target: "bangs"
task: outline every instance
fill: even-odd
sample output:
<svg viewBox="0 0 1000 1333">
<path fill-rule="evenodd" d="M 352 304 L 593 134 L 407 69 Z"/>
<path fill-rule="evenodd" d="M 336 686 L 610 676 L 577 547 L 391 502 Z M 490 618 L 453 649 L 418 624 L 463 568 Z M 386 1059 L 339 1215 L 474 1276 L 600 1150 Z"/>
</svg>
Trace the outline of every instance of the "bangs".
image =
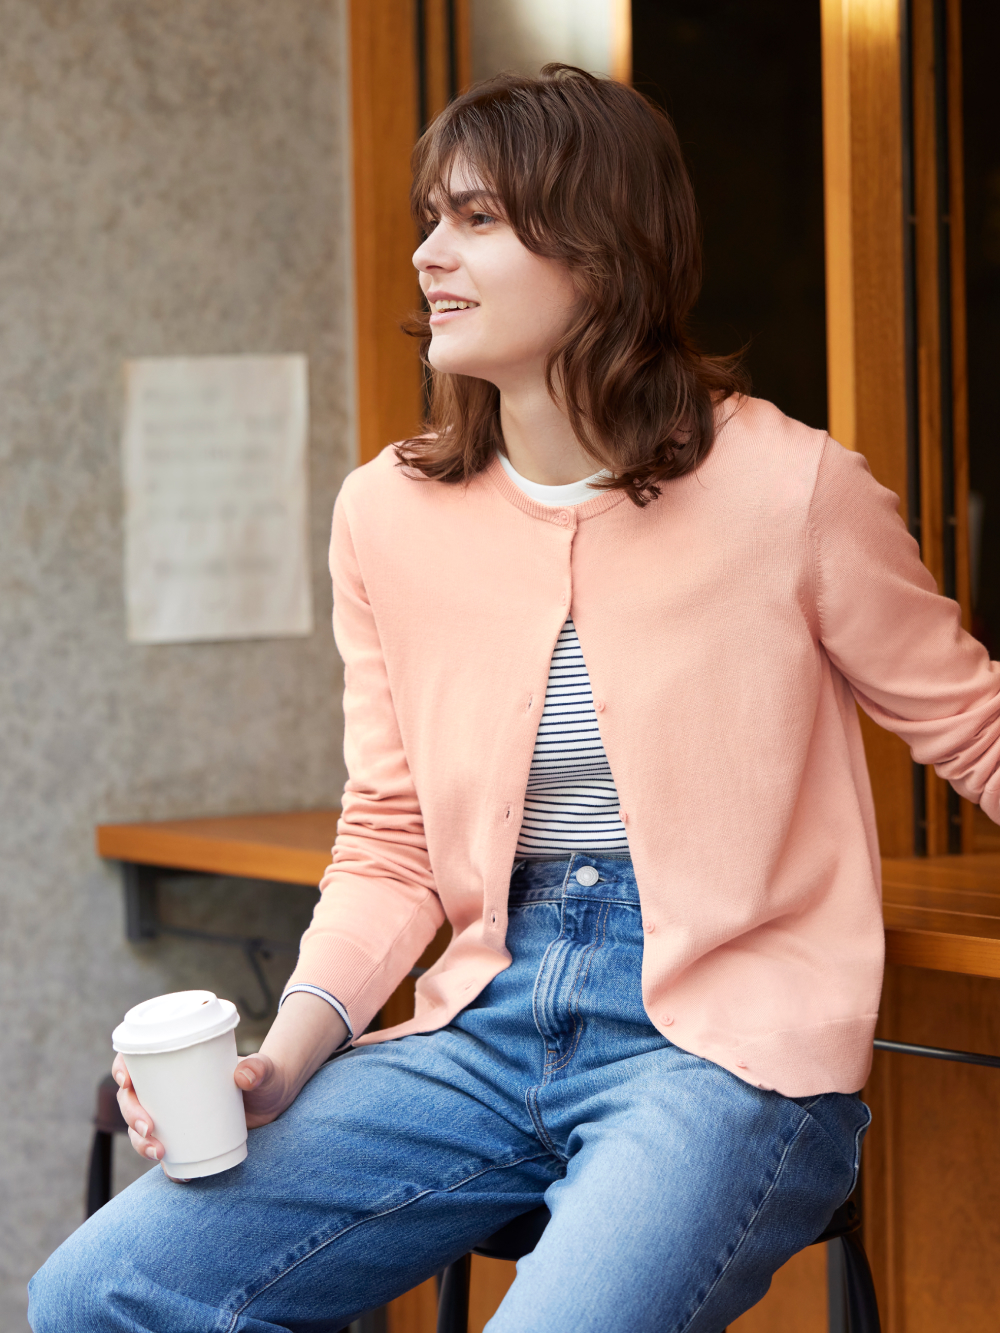
<svg viewBox="0 0 1000 1333">
<path fill-rule="evenodd" d="M 504 198 L 499 187 L 497 165 L 500 157 L 499 146 L 482 142 L 483 136 L 468 135 L 458 116 L 447 128 L 450 132 L 433 135 L 428 131 L 415 147 L 412 164 L 411 212 L 421 227 L 443 213 L 458 214 L 471 203 L 482 202 L 509 219 L 511 211 L 509 200 Z M 451 187 L 456 169 L 479 184 L 475 189 L 453 191 Z"/>
</svg>

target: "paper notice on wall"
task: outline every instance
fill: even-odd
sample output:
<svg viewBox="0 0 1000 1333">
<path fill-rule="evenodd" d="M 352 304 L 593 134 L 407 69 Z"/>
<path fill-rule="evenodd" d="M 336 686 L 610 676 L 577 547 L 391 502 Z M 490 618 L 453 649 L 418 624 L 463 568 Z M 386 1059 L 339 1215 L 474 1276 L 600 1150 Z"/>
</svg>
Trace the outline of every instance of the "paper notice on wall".
<svg viewBox="0 0 1000 1333">
<path fill-rule="evenodd" d="M 163 643 L 309 635 L 313 628 L 308 555 L 307 483 L 308 385 L 304 355 L 141 358 L 127 362 L 123 451 L 125 502 L 125 580 L 129 641 L 140 643 Z"/>
</svg>

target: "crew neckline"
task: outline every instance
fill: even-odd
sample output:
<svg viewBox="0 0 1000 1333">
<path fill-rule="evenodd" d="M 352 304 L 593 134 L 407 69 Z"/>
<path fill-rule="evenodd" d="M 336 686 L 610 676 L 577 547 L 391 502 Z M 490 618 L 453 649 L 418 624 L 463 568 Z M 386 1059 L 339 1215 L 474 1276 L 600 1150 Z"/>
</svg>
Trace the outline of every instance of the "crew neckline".
<svg viewBox="0 0 1000 1333">
<path fill-rule="evenodd" d="M 604 471 L 600 471 L 585 479 L 562 485 L 547 485 L 534 482 L 520 475 L 514 468 L 505 454 L 498 452 L 497 457 L 508 477 L 522 492 L 541 504 L 559 507 L 578 505 L 593 499 L 602 494 L 601 490 L 595 488 L 592 484 L 603 480 L 608 474 Z"/>
</svg>

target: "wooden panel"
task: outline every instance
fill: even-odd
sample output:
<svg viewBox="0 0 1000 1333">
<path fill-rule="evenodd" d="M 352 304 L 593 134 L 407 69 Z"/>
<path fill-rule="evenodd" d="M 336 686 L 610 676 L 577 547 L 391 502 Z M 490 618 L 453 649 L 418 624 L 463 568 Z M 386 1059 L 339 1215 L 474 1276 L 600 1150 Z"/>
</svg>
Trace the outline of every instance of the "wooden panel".
<svg viewBox="0 0 1000 1333">
<path fill-rule="evenodd" d="M 872 1077 L 864 1093 L 876 1116 L 865 1152 L 866 1243 L 876 1276 L 885 1333 L 978 1333 L 995 1327 L 1000 1300 L 1000 1160 L 996 1150 L 1000 1079 L 999 1071 L 876 1052 Z M 888 968 L 878 1035 L 890 1039 L 1000 1054 L 1000 981 L 892 967 Z"/>
<path fill-rule="evenodd" d="M 864 452 L 876 477 L 899 495 L 901 512 L 906 518 L 906 398 L 902 229 L 902 167 L 898 8 L 896 0 L 822 0 L 824 145 L 829 429 L 844 446 Z M 862 718 L 862 727 L 874 794 L 880 842 L 884 854 L 900 856 L 913 852 L 913 823 L 910 755 L 904 743 Z"/>
<path fill-rule="evenodd" d="M 940 971 L 989 977 L 1000 977 L 1000 941 L 975 939 L 964 935 L 951 935 L 941 932 L 927 933 L 916 930 L 886 930 L 886 964 L 904 965 Z"/>
<path fill-rule="evenodd" d="M 879 845 L 884 855 L 899 857 L 911 854 L 914 848 L 912 782 L 912 762 L 908 747 L 899 738 L 877 726 L 860 708 L 858 712 L 874 800 Z"/>
<path fill-rule="evenodd" d="M 469 1333 L 482 1333 L 486 1324 L 496 1311 L 513 1282 L 516 1275 L 516 1265 L 512 1262 L 473 1256 L 472 1262 L 470 1286 Z"/>
<path fill-rule="evenodd" d="M 968 855 L 883 861 L 883 911 L 886 928 L 886 955 L 888 963 L 990 977 L 1000 977 L 1000 855 Z"/>
<path fill-rule="evenodd" d="M 824 155 L 827 267 L 828 390 L 830 431 L 843 445 L 865 453 L 876 476 L 899 495 L 905 518 L 906 478 L 904 315 L 900 94 L 898 9 L 894 0 L 822 0 L 823 45 Z"/>
<path fill-rule="evenodd" d="M 429 124 L 446 105 L 449 99 L 450 65 L 448 23 L 448 0 L 424 0 L 426 65 L 425 70 L 426 120 Z"/>
<path fill-rule="evenodd" d="M 936 108 L 937 95 L 934 40 L 934 0 L 910 0 L 912 17 L 916 299 L 922 517 L 922 558 L 943 589 L 946 541 L 955 543 L 955 594 L 963 609 L 963 623 L 969 628 L 971 611 L 968 535 L 968 436 L 962 163 L 960 10 L 958 0 L 948 2 L 948 131 L 947 232 L 940 235 Z M 952 337 L 949 425 L 953 442 L 953 477 L 955 501 L 953 523 L 946 523 L 942 502 L 943 479 L 942 318 L 950 316 Z M 927 842 L 930 855 L 948 852 L 948 784 L 927 769 Z M 945 260 L 950 278 L 951 310 L 942 310 L 939 277 L 939 248 L 949 246 Z M 963 844 L 969 849 L 970 814 L 963 812 Z"/>
<path fill-rule="evenodd" d="M 938 277 L 937 178 L 936 158 L 933 0 L 910 0 L 913 61 L 913 138 L 915 217 L 916 312 L 921 494 L 921 555 L 939 586 L 943 590 L 942 446 L 940 305 Z M 948 786 L 928 766 L 926 773 L 927 852 L 932 856 L 948 853 Z"/>
<path fill-rule="evenodd" d="M 392 1301 L 387 1308 L 387 1333 L 433 1333 L 436 1327 L 437 1293 L 436 1279 L 431 1278 L 416 1288 Z"/>
<path fill-rule="evenodd" d="M 950 244 L 952 313 L 955 497 L 957 594 L 962 610 L 962 623 L 967 630 L 971 629 L 972 611 L 968 499 L 969 493 L 969 431 L 964 191 L 961 14 L 961 0 L 947 0 L 948 46 L 948 112 L 950 187 Z M 977 807 L 963 799 L 960 806 L 962 822 L 962 850 L 975 851 L 973 822 Z"/>
<path fill-rule="evenodd" d="M 948 52 L 948 93 L 950 252 L 952 315 L 954 432 L 956 523 L 956 571 L 957 593 L 965 629 L 971 628 L 971 580 L 968 511 L 969 473 L 969 434 L 965 233 L 962 100 L 961 0 L 947 0 Z M 965 828 L 971 833 L 971 814 L 976 807 L 964 801 Z M 964 850 L 971 850 L 970 845 L 963 843 Z"/>
<path fill-rule="evenodd" d="M 425 68 L 426 118 L 429 124 L 445 106 L 450 99 L 449 90 L 452 54 L 449 50 L 450 41 L 454 42 L 455 84 L 457 93 L 463 91 L 471 81 L 471 36 L 467 3 L 450 0 L 424 0 L 426 70 Z M 449 35 L 449 21 L 453 26 L 453 35 Z"/>
<path fill-rule="evenodd" d="M 354 178 L 355 309 L 359 462 L 367 462 L 389 443 L 415 433 L 422 415 L 422 379 L 416 343 L 401 331 L 400 322 L 419 304 L 419 289 L 411 258 L 419 238 L 409 213 L 410 155 L 417 133 L 416 29 L 413 0 L 350 0 L 350 29 Z"/>
<path fill-rule="evenodd" d="M 884 897 L 887 901 L 905 901 L 897 895 L 908 889 L 925 888 L 979 895 L 983 904 L 997 904 L 997 885 L 1000 880 L 1000 855 L 967 855 L 960 856 L 895 858 L 883 858 L 882 865 Z"/>
<path fill-rule="evenodd" d="M 971 845 L 969 849 L 974 853 L 1000 853 L 1000 827 L 986 816 L 979 807 L 969 805 L 970 813 Z"/>
<path fill-rule="evenodd" d="M 255 878 L 317 886 L 329 861 L 340 810 L 319 810 L 157 822 L 101 825 L 95 830 L 98 855 L 106 858 L 199 872 Z"/>
<path fill-rule="evenodd" d="M 620 82 L 630 84 L 632 80 L 632 25 L 631 0 L 611 0 L 611 67 L 609 71 L 611 77 Z"/>
</svg>

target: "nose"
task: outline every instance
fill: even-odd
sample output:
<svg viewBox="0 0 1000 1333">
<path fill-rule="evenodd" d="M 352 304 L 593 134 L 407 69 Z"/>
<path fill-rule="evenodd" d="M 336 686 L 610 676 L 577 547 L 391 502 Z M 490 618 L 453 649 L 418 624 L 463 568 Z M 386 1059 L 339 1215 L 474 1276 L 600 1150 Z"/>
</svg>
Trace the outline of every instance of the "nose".
<svg viewBox="0 0 1000 1333">
<path fill-rule="evenodd" d="M 440 220 L 414 253 L 412 261 L 416 269 L 422 273 L 430 273 L 438 271 L 455 271 L 459 262 L 450 243 L 449 229 L 445 220 Z"/>
</svg>

